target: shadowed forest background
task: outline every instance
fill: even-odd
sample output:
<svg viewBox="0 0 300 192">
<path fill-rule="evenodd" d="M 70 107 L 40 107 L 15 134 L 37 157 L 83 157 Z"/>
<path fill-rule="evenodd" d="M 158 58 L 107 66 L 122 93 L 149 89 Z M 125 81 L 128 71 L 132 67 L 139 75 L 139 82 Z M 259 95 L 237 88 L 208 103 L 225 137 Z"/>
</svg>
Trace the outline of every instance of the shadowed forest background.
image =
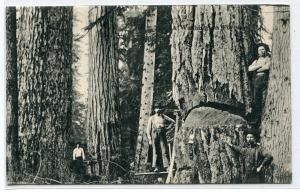
<svg viewBox="0 0 300 192">
<path fill-rule="evenodd" d="M 243 130 L 236 134 L 235 125 L 242 124 L 254 126 L 260 133 L 260 143 L 264 150 L 273 155 L 273 161 L 267 169 L 263 170 L 266 183 L 291 183 L 291 121 L 290 88 L 290 46 L 289 7 L 284 5 L 273 6 L 245 5 L 193 5 L 188 6 L 116 6 L 64 7 L 6 7 L 7 113 L 6 158 L 8 184 L 138 184 L 167 183 L 180 184 L 225 183 L 240 183 L 245 173 L 244 167 L 246 162 L 221 141 L 226 140 L 241 146 L 245 141 Z M 155 106 L 162 106 L 166 115 L 176 120 L 176 125 L 166 132 L 175 171 L 164 175 L 137 175 L 137 173 L 147 173 L 148 143 L 146 133 L 147 122 Z M 269 45 L 272 62 L 270 70 L 265 104 L 259 107 L 261 112 L 255 123 L 251 114 L 254 107 L 253 84 L 254 75 L 248 72 L 248 67 L 257 57 L 257 46 L 260 42 Z M 81 143 L 86 156 L 84 171 L 80 176 L 74 173 L 72 162 L 72 152 L 77 142 Z"/>
</svg>

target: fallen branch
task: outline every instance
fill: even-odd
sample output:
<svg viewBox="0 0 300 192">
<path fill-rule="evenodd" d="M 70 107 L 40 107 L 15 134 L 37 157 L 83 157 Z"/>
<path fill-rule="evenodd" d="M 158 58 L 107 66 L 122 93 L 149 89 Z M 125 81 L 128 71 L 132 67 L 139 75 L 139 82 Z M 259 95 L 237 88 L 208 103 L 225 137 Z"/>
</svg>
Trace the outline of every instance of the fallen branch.
<svg viewBox="0 0 300 192">
<path fill-rule="evenodd" d="M 117 163 L 112 161 L 110 161 L 108 160 L 107 162 L 114 164 L 120 168 L 124 171 L 127 172 L 129 170 L 127 170 L 123 167 Z"/>
<path fill-rule="evenodd" d="M 25 173 L 25 175 L 39 179 L 41 179 L 55 182 L 61 184 L 63 184 L 61 182 L 54 179 L 48 178 L 38 177 L 36 174 L 35 176 L 27 173 Z"/>
<path fill-rule="evenodd" d="M 41 168 L 42 164 L 42 162 L 41 151 L 37 152 L 35 151 L 39 156 L 40 159 L 38 171 L 37 172 L 32 183 L 34 183 L 37 178 Z"/>
<path fill-rule="evenodd" d="M 170 173 L 166 171 L 164 172 L 149 172 L 139 173 L 135 173 L 135 176 L 144 175 L 158 175 L 162 174 L 166 174 Z"/>
</svg>

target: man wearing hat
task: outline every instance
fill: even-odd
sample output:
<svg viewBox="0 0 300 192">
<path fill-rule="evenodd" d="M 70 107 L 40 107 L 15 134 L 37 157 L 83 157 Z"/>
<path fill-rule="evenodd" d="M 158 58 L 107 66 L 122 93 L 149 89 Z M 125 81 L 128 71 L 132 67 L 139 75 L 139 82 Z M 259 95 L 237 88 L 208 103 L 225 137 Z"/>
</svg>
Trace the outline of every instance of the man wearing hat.
<svg viewBox="0 0 300 192">
<path fill-rule="evenodd" d="M 266 153 L 263 153 L 261 148 L 255 137 L 256 135 L 256 130 L 255 130 L 250 129 L 246 130 L 246 144 L 242 147 L 234 145 L 228 142 L 224 142 L 227 144 L 235 151 L 236 151 L 242 155 L 243 155 L 245 164 L 245 176 L 242 180 L 242 183 L 264 183 L 264 176 L 262 173 L 262 168 L 272 161 L 272 156 Z"/>
<path fill-rule="evenodd" d="M 149 145 L 152 145 L 153 156 L 152 161 L 152 167 L 155 171 L 159 171 L 159 165 L 160 158 L 158 161 L 158 157 L 161 157 L 163 169 L 167 169 L 169 165 L 168 152 L 167 143 L 166 132 L 166 128 L 170 123 L 174 125 L 175 121 L 169 117 L 164 114 L 162 108 L 158 107 L 155 107 L 154 112 L 155 110 L 155 114 L 150 117 L 148 121 L 147 131 L 147 135 L 149 143 Z"/>
</svg>

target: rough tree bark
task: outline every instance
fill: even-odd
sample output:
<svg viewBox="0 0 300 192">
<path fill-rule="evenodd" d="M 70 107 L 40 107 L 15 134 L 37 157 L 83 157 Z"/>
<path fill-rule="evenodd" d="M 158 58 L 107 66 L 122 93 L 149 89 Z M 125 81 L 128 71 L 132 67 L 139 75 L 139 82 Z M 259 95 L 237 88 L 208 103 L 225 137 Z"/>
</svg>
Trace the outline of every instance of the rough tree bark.
<svg viewBox="0 0 300 192">
<path fill-rule="evenodd" d="M 72 90 L 72 72 L 71 68 L 72 60 L 72 21 L 73 13 L 71 7 L 21 7 L 20 10 L 17 32 L 18 61 L 19 113 L 19 135 L 21 150 L 21 172 L 34 183 L 38 177 L 43 177 L 53 179 L 59 182 L 65 182 L 69 180 L 69 166 L 67 162 L 68 158 L 67 150 L 68 132 L 71 121 L 71 108 L 72 98 L 70 93 Z"/>
<path fill-rule="evenodd" d="M 147 124 L 148 124 L 148 120 L 152 112 L 153 98 L 154 82 L 155 60 L 156 36 L 157 9 L 155 6 L 153 7 L 150 6 L 148 9 L 148 13 L 146 17 L 145 35 L 144 58 L 143 75 L 142 84 L 141 103 L 140 112 L 139 129 L 137 141 L 136 156 L 135 163 L 135 167 L 136 171 L 146 171 L 146 166 L 148 147 L 149 146 L 148 141 L 146 134 Z"/>
<path fill-rule="evenodd" d="M 6 171 L 8 184 L 15 182 L 18 172 L 19 167 L 18 136 L 18 85 L 17 62 L 17 48 L 16 43 L 17 45 L 16 32 L 16 7 L 7 7 L 6 10 L 6 62 L 7 60 L 6 67 L 6 76 L 7 80 L 6 93 L 6 122 L 7 126 L 6 133 L 6 158 L 7 167 Z"/>
<path fill-rule="evenodd" d="M 173 98 L 183 115 L 183 119 L 189 119 L 188 114 L 196 107 L 203 106 L 196 109 L 202 111 L 193 119 L 202 119 L 207 125 L 200 121 L 192 125 L 185 123 L 178 133 L 179 137 L 175 140 L 177 158 L 175 160 L 177 171 L 172 183 L 236 183 L 243 174 L 241 162 L 232 151 L 223 145 L 220 140 L 225 139 L 239 143 L 244 141 L 241 132 L 238 137 L 233 129 L 237 123 L 247 124 L 243 117 L 251 111 L 251 100 L 247 70 L 247 66 L 251 61 L 254 50 L 258 25 L 258 6 L 220 5 L 201 5 L 197 6 L 172 6 L 173 29 L 171 39 L 171 49 L 173 68 Z M 191 131 L 193 135 L 193 146 L 194 151 L 193 159 L 189 160 L 188 143 Z M 214 119 L 220 119 L 217 124 Z M 209 108 L 202 107 L 209 106 Z"/>
<path fill-rule="evenodd" d="M 247 66 L 251 58 L 256 36 L 258 13 L 254 11 L 249 10 L 245 7 L 236 5 L 201 5 L 197 6 L 173 6 L 172 10 L 173 24 L 173 30 L 171 38 L 172 49 L 173 75 L 173 98 L 182 111 L 184 116 L 192 108 L 202 103 L 218 103 L 227 105 L 238 108 L 246 112 L 250 112 L 250 98 L 247 73 Z M 252 6 L 251 9 L 258 10 L 257 6 Z"/>
<path fill-rule="evenodd" d="M 238 154 L 232 151 L 229 147 L 224 145 L 224 141 L 235 143 L 237 145 L 244 145 L 244 135 L 243 131 L 235 132 L 235 126 L 241 124 L 248 127 L 247 121 L 239 115 L 236 115 L 229 112 L 209 107 L 200 107 L 192 110 L 187 117 L 177 135 L 175 146 L 176 153 L 175 160 L 177 170 L 172 182 L 184 184 L 193 183 L 193 184 L 198 183 L 202 184 L 207 183 L 241 183 L 241 179 L 244 175 L 243 161 Z"/>
<path fill-rule="evenodd" d="M 291 163 L 292 159 L 292 139 L 291 112 L 291 82 L 290 49 L 290 17 L 289 6 L 274 6 L 273 33 L 272 62 L 270 70 L 269 79 L 268 90 L 261 126 L 262 133 L 261 134 L 261 143 L 265 150 L 273 156 L 273 163 L 267 171 L 267 181 L 271 183 L 291 183 L 292 179 L 292 167 Z"/>
<path fill-rule="evenodd" d="M 87 128 L 87 139 L 89 152 L 94 154 L 99 162 L 99 169 L 96 174 L 100 174 L 107 175 L 110 180 L 121 172 L 122 167 L 119 167 L 120 153 L 120 118 L 118 100 L 118 88 L 117 65 L 117 51 L 116 30 L 115 26 L 116 22 L 116 18 L 115 14 L 116 8 L 107 6 L 95 6 L 90 8 L 89 17 L 90 26 L 94 26 L 89 30 L 89 68 L 90 78 L 89 76 L 88 101 Z"/>
</svg>

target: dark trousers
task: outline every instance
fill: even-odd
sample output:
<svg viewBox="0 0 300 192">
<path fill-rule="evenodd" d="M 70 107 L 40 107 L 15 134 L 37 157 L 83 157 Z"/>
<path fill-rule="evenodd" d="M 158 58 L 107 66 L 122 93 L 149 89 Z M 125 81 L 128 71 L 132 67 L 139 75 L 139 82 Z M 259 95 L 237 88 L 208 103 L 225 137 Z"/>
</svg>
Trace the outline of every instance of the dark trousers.
<svg viewBox="0 0 300 192">
<path fill-rule="evenodd" d="M 256 74 L 255 76 L 253 90 L 253 97 L 254 101 L 253 106 L 253 117 L 254 122 L 259 123 L 260 123 L 261 117 L 265 103 L 267 94 L 268 80 L 268 72 L 267 74 L 266 72 L 259 75 Z"/>
<path fill-rule="evenodd" d="M 153 150 L 152 167 L 156 167 L 160 165 L 161 165 L 165 168 L 169 166 L 168 151 L 167 143 L 166 132 L 165 128 L 156 128 L 158 129 L 154 129 L 152 133 L 152 141 L 153 145 L 152 150 Z"/>
<path fill-rule="evenodd" d="M 83 174 L 84 170 L 83 165 L 83 158 L 81 157 L 76 157 L 74 164 L 75 172 L 77 174 Z"/>
<path fill-rule="evenodd" d="M 257 173 L 259 172 L 255 172 L 257 171 L 255 170 L 251 171 L 246 171 L 245 178 L 243 182 L 243 183 L 250 184 L 264 183 L 264 177 L 262 173 L 261 172 Z"/>
</svg>

